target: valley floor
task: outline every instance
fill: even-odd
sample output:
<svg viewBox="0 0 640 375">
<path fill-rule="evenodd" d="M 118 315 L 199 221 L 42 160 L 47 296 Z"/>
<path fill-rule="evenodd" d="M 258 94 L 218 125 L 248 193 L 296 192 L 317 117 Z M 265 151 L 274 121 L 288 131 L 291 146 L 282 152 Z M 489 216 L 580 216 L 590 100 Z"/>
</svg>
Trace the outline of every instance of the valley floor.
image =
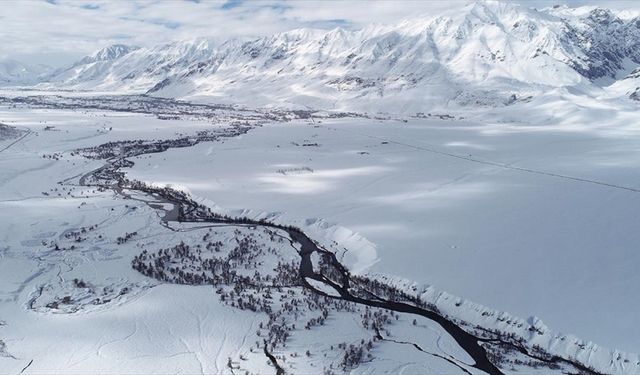
<svg viewBox="0 0 640 375">
<path fill-rule="evenodd" d="M 198 241 L 208 229 L 163 226 L 162 213 L 139 199 L 124 199 L 111 191 L 78 184 L 77 180 L 105 162 L 88 158 L 77 150 L 123 140 L 171 140 L 207 131 L 220 136 L 217 140 L 128 158 L 135 165 L 122 169 L 128 178 L 185 192 L 217 212 L 293 225 L 334 250 L 350 271 L 424 293 L 425 298 L 461 321 L 504 329 L 488 320 L 518 322 L 544 332 L 525 338 L 554 354 L 571 356 L 602 372 L 640 374 L 640 358 L 634 354 L 618 354 L 562 332 L 630 353 L 639 353 L 636 290 L 640 286 L 637 220 L 640 203 L 638 133 L 627 130 L 580 127 L 509 125 L 447 119 L 306 118 L 287 121 L 256 119 L 258 115 L 221 110 L 219 117 L 177 116 L 161 120 L 150 114 L 112 111 L 8 106 L 0 108 L 0 122 L 24 131 L 19 135 L 0 139 L 0 367 L 8 373 L 86 373 L 97 368 L 106 373 L 221 373 L 240 369 L 260 373 L 275 371 L 259 348 L 261 339 L 256 334 L 266 322 L 265 316 L 222 303 L 211 287 L 176 285 L 142 275 L 130 266 L 139 253 Z M 373 359 L 353 368 L 357 372 L 398 372 L 477 373 L 466 354 L 436 323 L 400 313 L 371 351 Z M 356 343 L 376 335 L 358 322 L 369 311 L 361 307 L 340 307 L 328 320 L 328 331 L 297 329 L 289 346 L 273 352 L 288 359 L 286 370 L 295 373 L 316 373 L 342 361 L 341 342 Z M 266 231 L 256 240 L 279 255 L 261 260 L 267 269 L 275 269 L 275 259 L 289 263 L 297 255 Z M 223 248 L 232 247 L 249 229 L 215 228 Z M 523 317 L 539 316 L 551 329 L 534 317 L 523 320 L 462 300 L 454 295 Z M 225 137 L 233 123 L 251 127 L 245 134 Z M 305 322 L 319 313 L 312 308 L 302 314 Z M 523 371 L 513 362 L 504 372 Z M 436 360 L 424 351 L 447 357 Z"/>
<path fill-rule="evenodd" d="M 128 174 L 137 179 L 181 188 L 229 210 L 249 209 L 253 212 L 281 212 L 287 221 L 323 227 L 338 224 L 364 237 L 343 233 L 345 243 L 353 242 L 347 255 L 355 270 L 395 275 L 423 284 L 427 284 L 519 316 L 537 315 L 551 326 L 606 345 L 636 352 L 640 328 L 634 323 L 639 306 L 633 292 L 640 284 L 640 255 L 632 244 L 640 243 L 637 219 L 640 209 L 638 135 L 609 136 L 586 130 L 569 132 L 556 128 L 516 127 L 436 120 L 386 121 L 344 120 L 313 123 L 271 124 L 219 145 L 202 144 L 190 149 L 179 149 L 141 158 Z"/>
</svg>

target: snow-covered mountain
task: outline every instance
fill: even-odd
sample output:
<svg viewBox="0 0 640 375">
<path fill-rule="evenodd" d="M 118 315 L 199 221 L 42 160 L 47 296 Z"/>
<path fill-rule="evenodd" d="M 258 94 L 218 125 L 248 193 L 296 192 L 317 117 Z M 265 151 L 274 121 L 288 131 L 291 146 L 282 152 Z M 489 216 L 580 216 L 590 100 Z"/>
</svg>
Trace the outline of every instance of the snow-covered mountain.
<svg viewBox="0 0 640 375">
<path fill-rule="evenodd" d="M 52 68 L 45 65 L 36 65 L 26 64 L 16 60 L 10 59 L 0 60 L 0 84 L 5 84 L 9 83 L 16 84 L 32 84 L 37 82 L 44 77 L 42 76 L 51 72 Z"/>
<path fill-rule="evenodd" d="M 104 81 L 109 72 L 114 64 L 129 53 L 138 49 L 139 47 L 116 44 L 100 50 L 89 56 L 86 56 L 68 68 L 59 69 L 51 74 L 56 78 L 52 81 L 65 85 L 82 85 L 86 86 L 91 82 L 98 80 Z M 50 76 L 47 80 L 51 80 Z"/>
<path fill-rule="evenodd" d="M 248 41 L 232 40 L 216 45 L 206 40 L 179 42 L 148 48 L 141 48 L 118 45 L 109 47 L 81 60 L 69 68 L 50 75 L 45 81 L 58 87 L 143 92 L 153 95 L 263 105 L 303 106 L 318 108 L 403 112 L 418 111 L 439 106 L 502 106 L 525 100 L 553 89 L 571 87 L 573 91 L 596 96 L 626 77 L 640 65 L 640 18 L 600 8 L 579 8 L 557 7 L 539 10 L 504 2 L 486 1 L 471 3 L 461 11 L 413 18 L 391 26 L 371 26 L 354 32 L 338 28 L 330 31 L 300 29 Z M 637 85 L 626 90 L 613 91 L 627 97 L 637 96 Z"/>
</svg>

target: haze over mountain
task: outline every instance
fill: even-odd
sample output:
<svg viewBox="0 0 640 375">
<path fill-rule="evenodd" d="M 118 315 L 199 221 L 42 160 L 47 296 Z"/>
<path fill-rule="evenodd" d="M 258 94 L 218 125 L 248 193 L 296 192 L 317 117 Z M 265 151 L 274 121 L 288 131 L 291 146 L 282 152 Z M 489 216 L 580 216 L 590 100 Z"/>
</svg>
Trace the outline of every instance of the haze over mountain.
<svg viewBox="0 0 640 375">
<path fill-rule="evenodd" d="M 0 61 L 0 84 L 13 84 L 18 83 L 25 84 L 36 83 L 42 79 L 46 79 L 45 75 L 50 73 L 54 70 L 47 65 L 37 64 L 27 64 L 14 59 L 4 59 Z"/>
</svg>

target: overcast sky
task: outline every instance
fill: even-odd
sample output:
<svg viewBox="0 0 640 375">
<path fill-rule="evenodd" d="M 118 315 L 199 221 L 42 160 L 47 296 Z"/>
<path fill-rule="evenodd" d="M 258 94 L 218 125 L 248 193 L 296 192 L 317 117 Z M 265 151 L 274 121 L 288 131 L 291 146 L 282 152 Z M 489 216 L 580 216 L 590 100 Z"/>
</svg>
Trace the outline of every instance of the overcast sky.
<svg viewBox="0 0 640 375">
<path fill-rule="evenodd" d="M 338 26 L 349 28 L 358 28 L 370 23 L 393 23 L 405 18 L 423 14 L 435 13 L 468 4 L 468 0 L 297 0 L 94 0 L 3 0 L 0 4 L 0 33 L 2 40 L 0 47 L 0 60 L 9 58 L 58 66 L 72 61 L 107 45 L 118 43 L 144 46 L 182 39 L 191 39 L 197 37 L 208 37 L 222 40 L 227 38 L 241 36 L 261 36 L 300 27 L 331 28 Z M 518 3 L 540 8 L 557 4 L 566 4 L 570 6 L 597 5 L 610 8 L 640 10 L 640 0 L 517 0 Z"/>
</svg>

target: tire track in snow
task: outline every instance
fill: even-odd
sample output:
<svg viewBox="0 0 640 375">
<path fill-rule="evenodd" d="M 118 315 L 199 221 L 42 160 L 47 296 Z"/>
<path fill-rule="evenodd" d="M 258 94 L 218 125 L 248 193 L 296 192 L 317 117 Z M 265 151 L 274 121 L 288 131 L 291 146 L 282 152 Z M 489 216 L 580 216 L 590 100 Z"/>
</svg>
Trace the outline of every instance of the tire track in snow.
<svg viewBox="0 0 640 375">
<path fill-rule="evenodd" d="M 7 150 L 24 139 L 28 136 L 32 134 L 33 134 L 33 132 L 27 129 L 25 134 L 21 136 L 13 142 L 8 145 L 2 149 L 0 149 L 0 153 L 5 151 Z"/>
<path fill-rule="evenodd" d="M 328 129 L 339 131 L 356 135 L 363 137 L 375 139 L 386 142 L 402 146 L 443 156 L 480 164 L 497 167 L 504 169 L 539 175 L 585 183 L 611 188 L 628 191 L 635 193 L 640 193 L 640 188 L 630 187 L 602 181 L 568 175 L 530 168 L 520 167 L 515 166 L 509 163 L 504 163 L 480 159 L 435 149 L 431 147 L 419 146 L 382 137 L 364 134 L 343 129 L 325 126 Z"/>
<path fill-rule="evenodd" d="M 390 342 L 403 345 L 408 345 L 412 346 L 417 350 L 424 353 L 432 356 L 446 361 L 455 366 L 468 375 L 473 375 L 470 371 L 465 368 L 453 358 L 449 358 L 442 355 L 424 350 L 421 346 L 416 343 L 385 338 L 380 335 L 379 334 L 378 338 L 383 341 Z"/>
</svg>

